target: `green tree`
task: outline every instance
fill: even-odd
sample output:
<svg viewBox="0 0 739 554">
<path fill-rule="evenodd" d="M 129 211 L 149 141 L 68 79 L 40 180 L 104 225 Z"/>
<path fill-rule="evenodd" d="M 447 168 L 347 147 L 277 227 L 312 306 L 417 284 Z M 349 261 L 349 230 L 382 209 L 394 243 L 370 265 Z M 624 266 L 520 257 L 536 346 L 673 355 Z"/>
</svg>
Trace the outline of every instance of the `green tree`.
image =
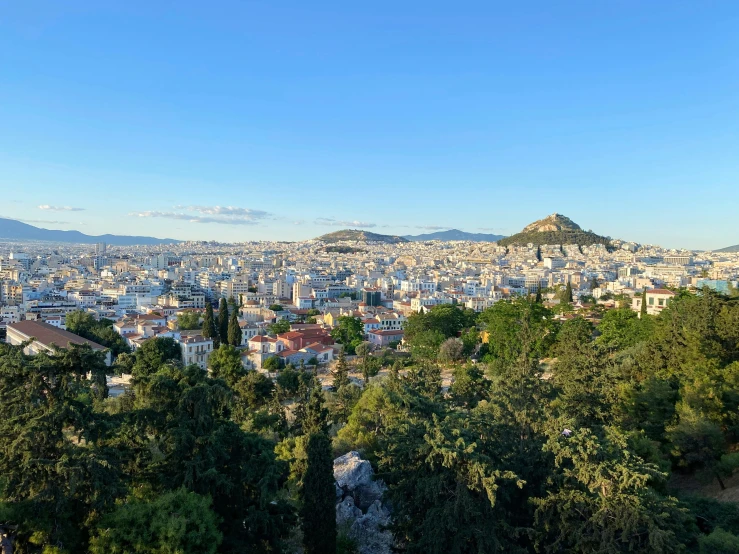
<svg viewBox="0 0 739 554">
<path fill-rule="evenodd" d="M 601 438 L 586 428 L 575 429 L 570 437 L 563 437 L 555 430 L 545 447 L 554 457 L 556 471 L 547 488 L 546 494 L 535 499 L 535 543 L 538 551 L 584 553 L 601 552 L 649 552 L 665 554 L 684 551 L 683 545 L 691 540 L 695 530 L 686 509 L 674 498 L 662 496 L 649 486 L 650 481 L 665 479 L 654 466 L 647 464 L 628 450 L 626 437 L 616 429 L 606 427 Z"/>
<path fill-rule="evenodd" d="M 699 554 L 733 554 L 739 551 L 739 537 L 720 528 L 716 528 L 710 535 L 699 537 Z"/>
<path fill-rule="evenodd" d="M 301 508 L 300 512 L 303 531 L 303 542 L 306 554 L 324 554 L 336 552 L 335 486 L 333 472 L 333 459 L 331 451 L 331 443 L 325 432 L 315 431 L 308 435 L 306 447 L 307 457 L 307 464 L 301 491 Z"/>
<path fill-rule="evenodd" d="M 118 452 L 108 447 L 106 442 L 112 426 L 107 416 L 93 413 L 91 402 L 91 383 L 85 378 L 92 360 L 88 354 L 101 357 L 88 346 L 73 346 L 50 355 L 42 353 L 32 357 L 25 356 L 19 347 L 0 344 L 0 519 L 20 522 L 16 552 L 40 552 L 64 544 L 68 552 L 80 552 L 86 549 L 87 523 L 110 508 L 121 489 L 121 472 Z"/>
<path fill-rule="evenodd" d="M 193 330 L 201 328 L 200 319 L 200 314 L 193 311 L 181 312 L 177 317 L 177 325 L 180 330 Z"/>
<path fill-rule="evenodd" d="M 638 314 L 628 307 L 624 307 L 616 309 L 610 310 L 605 313 L 598 327 L 599 334 L 598 343 L 609 348 L 620 349 L 628 348 L 633 346 L 648 339 L 650 334 L 650 322 L 648 318 L 643 320 L 639 319 Z"/>
<path fill-rule="evenodd" d="M 135 361 L 132 370 L 134 377 L 144 377 L 156 372 L 164 365 L 170 363 L 181 363 L 182 359 L 182 353 L 179 344 L 171 338 L 161 338 L 157 337 L 146 341 L 135 351 Z"/>
<path fill-rule="evenodd" d="M 438 359 L 441 363 L 450 364 L 458 362 L 463 359 L 464 351 L 464 346 L 463 341 L 455 337 L 451 337 L 447 339 L 440 345 L 439 350 Z"/>
<path fill-rule="evenodd" d="M 642 292 L 641 299 L 640 314 L 640 318 L 645 318 L 647 315 L 647 299 L 646 288 L 644 288 Z"/>
<path fill-rule="evenodd" d="M 337 343 L 342 344 L 349 355 L 354 354 L 356 348 L 362 341 L 364 333 L 364 329 L 361 321 L 358 317 L 342 316 L 338 318 L 336 327 L 331 331 L 331 335 Z"/>
<path fill-rule="evenodd" d="M 556 339 L 556 326 L 551 319 L 551 312 L 542 305 L 531 301 L 524 296 L 510 301 L 499 301 L 479 315 L 479 322 L 488 334 L 488 344 L 490 361 L 498 360 L 502 363 L 510 363 L 517 360 L 523 355 L 532 359 L 544 357 Z"/>
<path fill-rule="evenodd" d="M 349 370 L 344 349 L 342 348 L 339 353 L 335 366 L 331 373 L 333 378 L 333 387 L 337 390 L 342 387 L 346 386 L 350 384 L 349 374 Z"/>
<path fill-rule="evenodd" d="M 124 338 L 113 329 L 113 322 L 107 319 L 95 320 L 92 314 L 81 311 L 75 311 L 66 315 L 65 324 L 68 331 L 98 343 L 110 349 L 113 359 L 123 353 L 129 353 L 130 349 L 127 344 Z"/>
<path fill-rule="evenodd" d="M 277 303 L 269 306 L 269 309 L 276 312 L 283 311 L 284 307 L 283 308 L 282 304 Z"/>
<path fill-rule="evenodd" d="M 241 352 L 231 345 L 226 344 L 222 344 L 219 348 L 213 351 L 208 358 L 208 364 L 212 377 L 224 379 L 229 386 L 233 387 L 239 380 L 245 376 L 247 372 L 243 365 L 241 357 Z"/>
<path fill-rule="evenodd" d="M 212 339 L 214 343 L 214 348 L 218 348 L 220 344 L 220 335 L 217 331 L 214 316 L 212 303 L 208 302 L 206 304 L 206 310 L 202 326 L 202 336 L 207 339 Z"/>
<path fill-rule="evenodd" d="M 218 517 L 210 508 L 211 500 L 182 488 L 150 499 L 128 498 L 125 503 L 120 503 L 114 511 L 105 515 L 98 524 L 90 541 L 89 554 L 170 554 L 194 551 L 210 554 L 215 554 L 223 538 L 218 528 Z"/>
<path fill-rule="evenodd" d="M 561 302 L 566 303 L 572 303 L 573 299 L 572 286 L 570 281 L 568 279 L 568 282 L 567 282 L 564 290 L 561 297 Z"/>
<path fill-rule="evenodd" d="M 228 338 L 228 334 L 229 312 L 227 302 L 225 298 L 221 298 L 219 302 L 218 317 L 218 329 L 220 344 L 229 344 Z"/>
<path fill-rule="evenodd" d="M 495 450 L 496 442 L 481 437 L 481 429 L 467 430 L 463 422 L 453 418 L 440 419 L 437 415 L 427 419 L 411 416 L 388 429 L 378 463 L 379 471 L 389 488 L 386 494 L 394 509 L 392 529 L 398 541 L 404 544 L 407 553 L 441 554 L 454 552 L 462 554 L 484 552 L 525 552 L 517 545 L 516 534 L 507 517 L 506 497 L 521 484 L 514 473 L 505 469 Z"/>
<path fill-rule="evenodd" d="M 471 409 L 477 406 L 480 401 L 486 398 L 489 392 L 490 385 L 489 381 L 485 378 L 482 371 L 477 365 L 471 364 L 456 367 L 453 374 L 453 381 L 450 387 L 450 393 L 452 401 L 457 405 L 467 409 Z"/>
<path fill-rule="evenodd" d="M 285 319 L 281 319 L 270 325 L 269 329 L 270 333 L 277 335 L 289 332 L 291 327 L 289 320 Z"/>
<path fill-rule="evenodd" d="M 129 422 L 121 428 L 122 437 L 137 444 L 134 451 L 142 453 L 135 458 L 135 465 L 141 465 L 140 480 L 157 490 L 174 490 L 183 487 L 200 495 L 211 497 L 213 510 L 221 520 L 219 528 L 224 538 L 219 552 L 278 552 L 294 518 L 292 509 L 277 496 L 285 467 L 274 458 L 274 444 L 256 435 L 244 432 L 229 416 L 232 404 L 232 392 L 219 380 L 213 379 L 195 366 L 184 367 L 164 366 L 146 380 L 135 384 L 134 408 Z"/>
<path fill-rule="evenodd" d="M 282 368 L 282 362 L 280 358 L 276 356 L 271 356 L 264 360 L 262 364 L 262 368 L 268 371 L 276 371 Z"/>
<path fill-rule="evenodd" d="M 409 347 L 412 355 L 415 359 L 424 360 L 437 360 L 441 346 L 445 339 L 445 335 L 440 330 L 427 330 L 413 335 L 412 340 L 408 341 Z"/>
<path fill-rule="evenodd" d="M 235 308 L 230 317 L 228 328 L 228 343 L 232 346 L 237 347 L 241 346 L 243 335 L 242 331 L 239 324 L 237 311 Z"/>
<path fill-rule="evenodd" d="M 356 346 L 355 351 L 357 355 L 361 358 L 361 364 L 364 386 L 367 386 L 372 372 L 373 361 L 370 355 L 371 349 L 371 345 L 368 341 L 363 341 Z"/>
<path fill-rule="evenodd" d="M 692 470 L 701 472 L 708 477 L 717 479 L 722 490 L 726 488 L 722 478 L 725 474 L 724 467 L 720 464 L 722 455 L 726 453 L 726 442 L 720 426 L 716 423 L 709 420 L 696 411 L 683 403 L 677 409 L 679 420 L 674 426 L 667 427 L 667 435 L 671 444 L 671 452 L 677 465 Z"/>
<path fill-rule="evenodd" d="M 245 407 L 242 411 L 250 410 L 255 411 L 268 405 L 272 400 L 275 387 L 274 382 L 263 374 L 256 371 L 248 371 L 245 376 L 241 377 L 233 387 L 239 402 L 243 403 Z"/>
</svg>

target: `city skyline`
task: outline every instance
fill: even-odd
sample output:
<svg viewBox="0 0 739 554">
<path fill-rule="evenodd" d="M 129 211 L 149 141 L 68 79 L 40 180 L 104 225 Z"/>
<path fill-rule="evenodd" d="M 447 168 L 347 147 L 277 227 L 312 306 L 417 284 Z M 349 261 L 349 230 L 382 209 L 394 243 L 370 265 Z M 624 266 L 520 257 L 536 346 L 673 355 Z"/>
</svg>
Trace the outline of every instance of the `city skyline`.
<svg viewBox="0 0 739 554">
<path fill-rule="evenodd" d="M 187 1 L 174 10 L 133 1 L 123 6 L 85 2 L 64 3 L 31 2 L 5 7 L 0 27 L 0 113 L 6 133 L 0 134 L 0 188 L 5 192 L 0 215 L 44 228 L 229 242 L 249 240 L 305 240 L 340 228 L 358 228 L 402 236 L 450 228 L 507 235 L 552 212 L 565 213 L 584 228 L 616 238 L 674 248 L 715 249 L 739 243 L 735 218 L 739 109 L 735 29 L 739 8 L 726 2 L 710 9 L 661 2 L 645 14 L 634 1 L 613 6 L 573 3 L 566 7 L 535 4 L 525 8 L 478 3 L 452 8 L 415 3 L 367 7 L 322 3 L 306 8 L 297 3 L 269 6 L 226 2 L 218 11 Z"/>
</svg>

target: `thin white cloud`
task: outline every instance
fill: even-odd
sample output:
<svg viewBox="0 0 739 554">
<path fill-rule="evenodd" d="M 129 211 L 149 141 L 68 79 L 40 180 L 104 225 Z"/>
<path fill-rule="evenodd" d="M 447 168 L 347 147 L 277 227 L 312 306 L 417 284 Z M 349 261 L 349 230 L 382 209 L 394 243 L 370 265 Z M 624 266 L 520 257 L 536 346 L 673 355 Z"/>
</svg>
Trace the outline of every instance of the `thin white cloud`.
<svg viewBox="0 0 739 554">
<path fill-rule="evenodd" d="M 433 231 L 442 230 L 447 230 L 451 228 L 447 226 L 423 225 L 420 226 L 416 226 L 417 229 L 429 230 Z"/>
<path fill-rule="evenodd" d="M 174 206 L 174 209 L 186 212 L 196 212 L 202 214 L 214 216 L 234 216 L 252 219 L 263 219 L 269 217 L 271 214 L 265 211 L 231 206 L 208 206 L 194 205 L 192 206 Z"/>
<path fill-rule="evenodd" d="M 258 223 L 251 217 L 224 217 L 202 216 L 183 213 L 154 211 L 145 211 L 143 212 L 135 212 L 129 213 L 129 216 L 144 218 L 160 218 L 178 220 L 202 224 L 212 223 L 230 225 L 255 225 Z"/>
<path fill-rule="evenodd" d="M 273 216 L 269 212 L 232 206 L 210 206 L 195 205 L 191 206 L 175 206 L 174 209 L 178 212 L 162 211 L 153 211 L 133 212 L 128 215 L 145 218 L 161 218 L 185 221 L 192 223 L 209 224 L 209 223 L 227 225 L 255 225 L 260 221 Z"/>
<path fill-rule="evenodd" d="M 79 211 L 83 211 L 86 209 L 77 207 L 65 206 L 57 206 L 45 204 L 37 206 L 40 210 L 65 212 Z"/>
<path fill-rule="evenodd" d="M 356 220 L 351 221 L 343 220 L 337 220 L 333 218 L 326 218 L 322 217 L 316 219 L 314 223 L 318 225 L 329 226 L 349 227 L 372 228 L 379 226 L 374 223 L 364 222 Z"/>
<path fill-rule="evenodd" d="M 63 225 L 67 225 L 71 223 L 68 221 L 45 220 L 27 219 L 21 219 L 4 215 L 0 215 L 0 219 L 5 219 L 31 224 L 52 224 L 56 225 L 60 224 Z"/>
</svg>

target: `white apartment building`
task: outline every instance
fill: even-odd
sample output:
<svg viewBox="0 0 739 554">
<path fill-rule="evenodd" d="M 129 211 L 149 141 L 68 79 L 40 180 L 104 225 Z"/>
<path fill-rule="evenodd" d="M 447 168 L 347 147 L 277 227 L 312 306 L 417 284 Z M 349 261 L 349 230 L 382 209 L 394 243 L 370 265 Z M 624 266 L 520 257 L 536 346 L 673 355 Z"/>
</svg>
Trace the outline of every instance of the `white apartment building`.
<svg viewBox="0 0 739 554">
<path fill-rule="evenodd" d="M 196 365 L 206 371 L 208 359 L 213 349 L 213 340 L 204 338 L 203 335 L 195 335 L 181 336 L 177 341 L 182 352 L 182 360 L 185 365 Z"/>
<path fill-rule="evenodd" d="M 647 290 L 646 293 L 647 313 L 650 315 L 658 315 L 663 309 L 667 307 L 672 299 L 675 295 L 675 293 L 666 289 L 655 289 L 651 290 Z M 632 300 L 632 309 L 640 314 L 643 300 L 641 294 L 636 294 Z"/>
</svg>

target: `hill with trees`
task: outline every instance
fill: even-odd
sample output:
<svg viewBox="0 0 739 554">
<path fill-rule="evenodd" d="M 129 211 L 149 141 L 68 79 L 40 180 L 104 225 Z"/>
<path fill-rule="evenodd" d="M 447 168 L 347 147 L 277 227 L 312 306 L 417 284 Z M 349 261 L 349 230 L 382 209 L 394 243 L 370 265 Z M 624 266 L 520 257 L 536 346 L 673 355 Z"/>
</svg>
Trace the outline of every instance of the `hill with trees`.
<svg viewBox="0 0 739 554">
<path fill-rule="evenodd" d="M 362 230 L 352 229 L 345 229 L 323 235 L 315 239 L 316 240 L 328 243 L 332 243 L 344 241 L 365 242 L 381 242 L 390 244 L 394 244 L 408 242 L 406 238 L 394 235 L 385 235 Z"/>
<path fill-rule="evenodd" d="M 584 231 L 580 226 L 564 215 L 556 213 L 528 225 L 520 232 L 500 240 L 498 244 L 502 246 L 524 246 L 530 243 L 535 245 L 554 244 L 576 244 L 582 246 L 598 244 L 610 245 L 610 238 L 598 235 L 590 231 Z"/>
</svg>

